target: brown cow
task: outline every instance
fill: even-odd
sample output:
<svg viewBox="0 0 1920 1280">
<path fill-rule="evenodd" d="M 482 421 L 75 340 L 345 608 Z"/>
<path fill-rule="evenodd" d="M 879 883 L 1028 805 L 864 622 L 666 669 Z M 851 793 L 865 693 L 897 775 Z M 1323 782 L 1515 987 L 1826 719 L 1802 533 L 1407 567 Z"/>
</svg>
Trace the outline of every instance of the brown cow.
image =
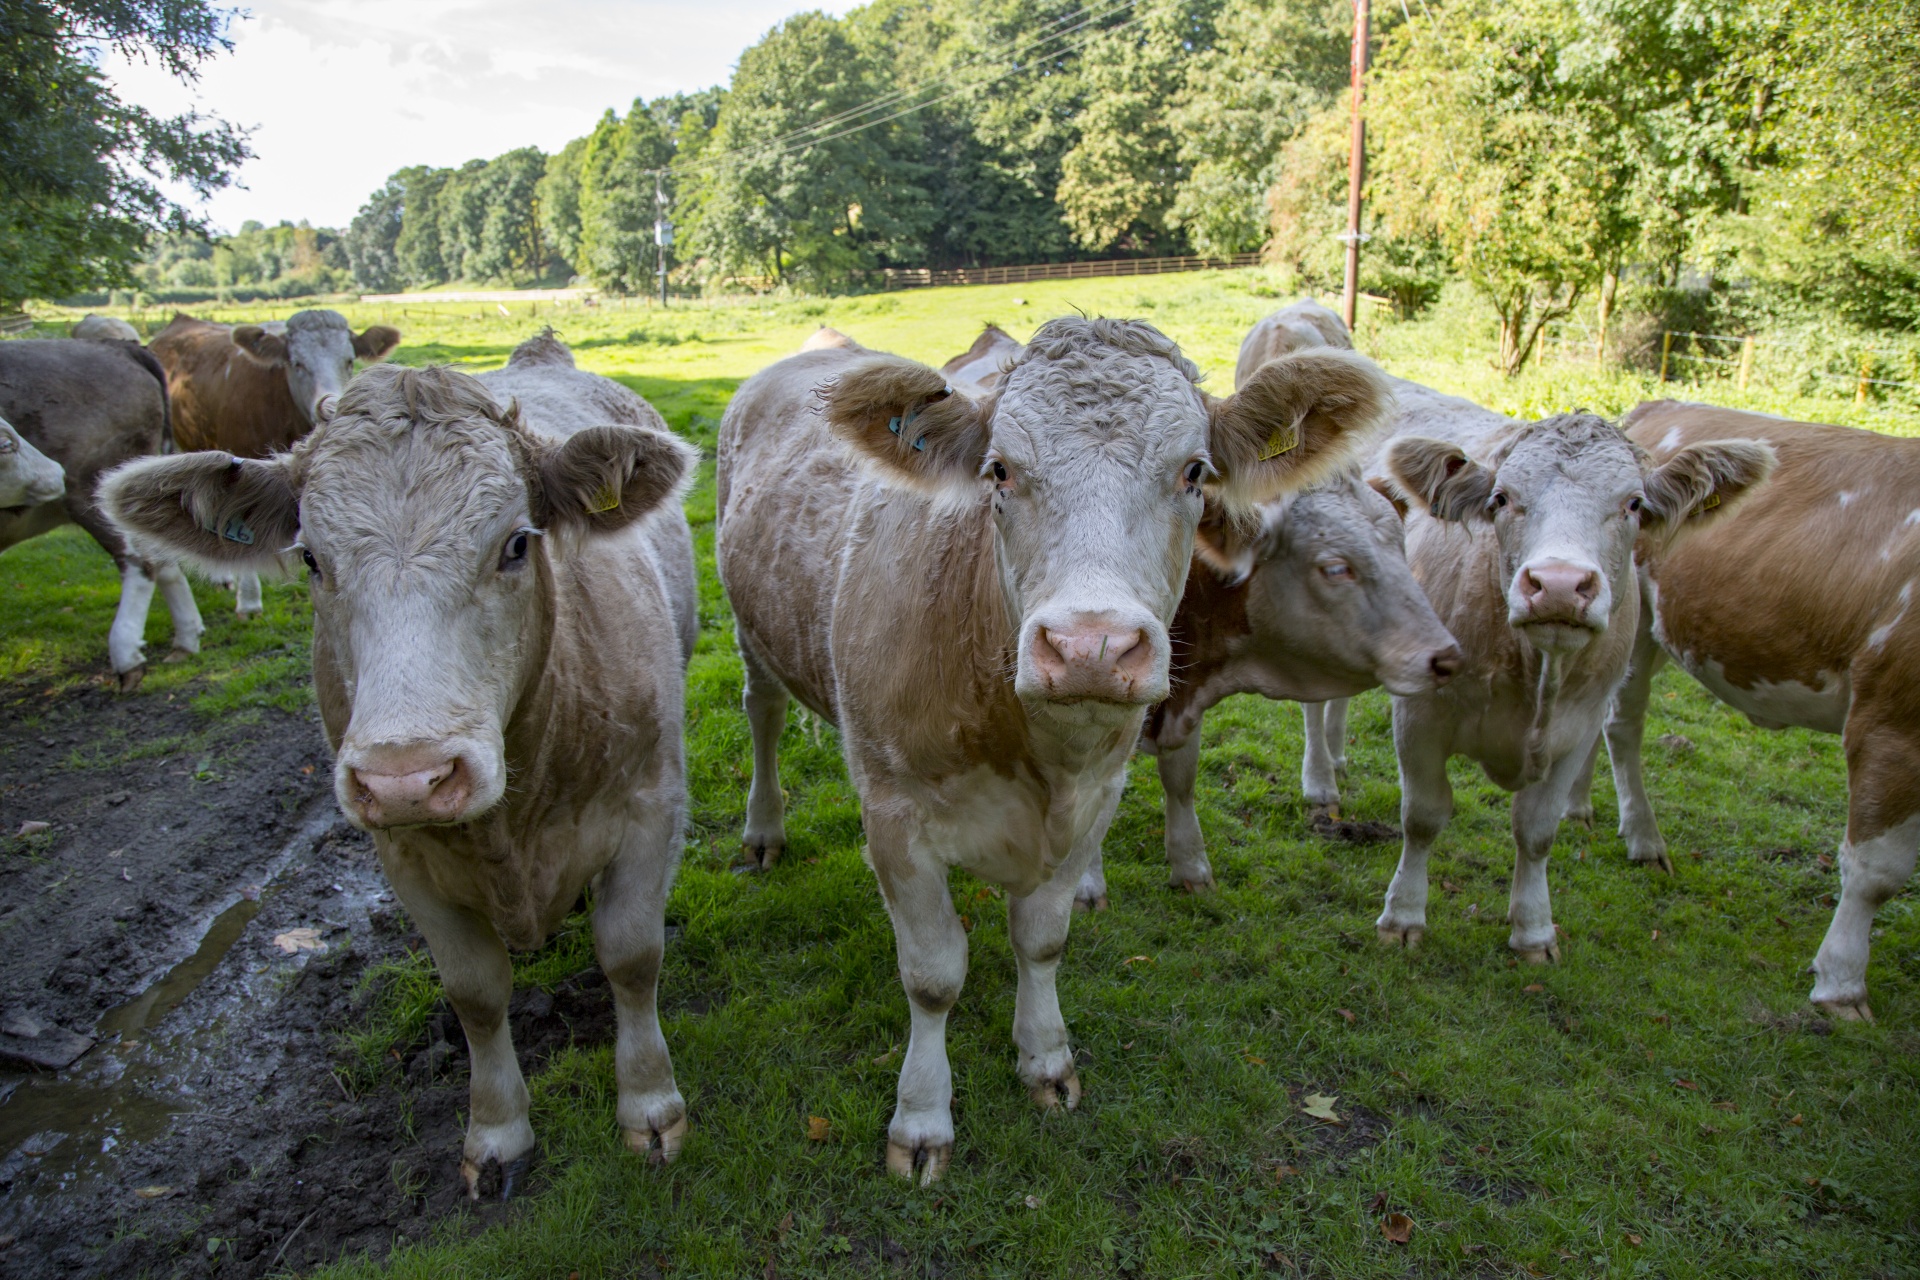
<svg viewBox="0 0 1920 1280">
<path fill-rule="evenodd" d="M 279 323 L 227 326 L 180 314 L 150 342 L 150 348 L 166 368 L 172 402 L 174 437 L 182 451 L 219 450 L 244 458 L 264 458 L 288 448 L 323 416 L 323 406 L 344 391 L 356 360 L 369 363 L 383 359 L 400 342 L 400 332 L 378 324 L 354 335 L 344 317 L 332 310 L 304 310 Z M 250 568 L 239 575 L 237 612 L 244 617 L 262 610 L 258 572 Z"/>
<path fill-rule="evenodd" d="M 109 658 L 123 692 L 137 688 L 145 673 L 144 634 L 153 595 L 157 587 L 172 614 L 174 656 L 198 652 L 204 628 L 191 588 L 177 564 L 130 543 L 97 505 L 94 487 L 101 474 L 131 459 L 164 451 L 168 440 L 168 408 L 165 379 L 158 360 L 136 343 L 58 339 L 0 342 L 0 413 L 23 437 L 65 471 L 64 493 L 56 486 L 15 507 L 0 508 L 0 550 L 70 522 L 87 531 L 113 559 L 122 579 L 119 605 L 108 635 Z"/>
<path fill-rule="evenodd" d="M 1842 895 L 1813 966 L 1817 979 L 1810 999 L 1840 1017 L 1869 1018 L 1865 974 L 1875 913 L 1908 880 L 1920 845 L 1920 611 L 1912 607 L 1920 570 L 1920 442 L 1835 426 L 1795 422 L 1705 405 L 1664 401 L 1640 405 L 1624 420 L 1630 437 L 1663 461 L 1675 452 L 1738 436 L 1765 440 L 1780 460 L 1770 484 L 1726 519 L 1653 558 L 1641 572 L 1647 608 L 1630 676 L 1616 700 L 1606 731 L 1618 795 L 1621 831 L 1632 859 L 1672 868 L 1643 783 L 1641 743 L 1653 674 L 1668 658 L 1682 666 L 1711 692 L 1764 728 L 1794 726 L 1843 735 L 1849 782 L 1849 814 L 1840 852 Z M 1583 785 L 1575 790 L 1575 810 L 1589 793 Z"/>
<path fill-rule="evenodd" d="M 536 1139 L 506 1017 L 514 980 L 508 950 L 534 948 L 560 926 L 591 881 L 595 946 L 617 1007 L 617 1120 L 631 1149 L 671 1159 L 687 1125 L 655 1007 L 666 898 L 680 854 L 686 811 L 683 741 L 684 668 L 698 628 L 691 538 L 678 494 L 697 452 L 671 435 L 653 408 L 617 383 L 576 369 L 564 346 L 541 337 L 520 346 L 506 367 L 477 378 L 445 369 L 382 368 L 352 382 L 334 414 L 290 452 L 262 462 L 203 452 L 121 468 L 102 487 L 115 519 L 200 562 L 243 562 L 297 540 L 312 575 L 315 698 L 335 757 L 335 794 L 351 821 L 371 831 L 384 871 L 426 942 L 470 1045 L 472 1094 L 461 1169 L 474 1195 L 488 1166 L 501 1165 L 503 1196 Z"/>
<path fill-rule="evenodd" d="M 1010 932 L 1020 974 L 1013 1025 L 1021 1077 L 1039 1106 L 1077 1105 L 1081 1089 L 1054 985 L 1077 885 L 1115 810 L 1145 708 L 1166 697 L 1170 648 L 1167 626 L 1180 599 L 1209 482 L 1235 513 L 1327 474 L 1386 413 L 1389 400 L 1377 369 L 1351 352 L 1312 352 L 1274 363 L 1228 401 L 1203 395 L 1196 370 L 1167 338 L 1143 323 L 1072 318 L 1045 324 L 992 394 L 977 398 L 933 369 L 898 357 L 848 350 L 805 351 L 755 375 L 732 399 L 719 433 L 717 563 L 736 618 L 755 759 L 744 842 L 762 865 L 771 865 L 786 843 L 776 753 L 790 695 L 838 727 L 861 803 L 870 859 L 891 917 L 913 1024 L 887 1144 L 890 1170 L 929 1182 L 945 1168 L 955 1140 L 945 1022 L 965 979 L 968 943 L 948 893 L 948 868 L 958 865 L 1008 889 Z"/>
</svg>

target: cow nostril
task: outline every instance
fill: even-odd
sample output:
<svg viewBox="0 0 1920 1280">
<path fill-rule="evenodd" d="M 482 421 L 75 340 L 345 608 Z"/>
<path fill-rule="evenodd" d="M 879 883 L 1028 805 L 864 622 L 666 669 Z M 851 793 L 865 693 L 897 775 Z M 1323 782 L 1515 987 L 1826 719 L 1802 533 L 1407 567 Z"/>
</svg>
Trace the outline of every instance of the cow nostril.
<svg viewBox="0 0 1920 1280">
<path fill-rule="evenodd" d="M 1594 572 L 1588 572 L 1580 581 L 1576 587 L 1576 592 L 1584 602 L 1590 603 L 1597 597 L 1599 582 L 1598 574 Z"/>
<path fill-rule="evenodd" d="M 1460 665 L 1460 657 L 1456 649 L 1435 654 L 1430 661 L 1430 669 L 1437 683 L 1445 683 L 1456 673 Z"/>
</svg>

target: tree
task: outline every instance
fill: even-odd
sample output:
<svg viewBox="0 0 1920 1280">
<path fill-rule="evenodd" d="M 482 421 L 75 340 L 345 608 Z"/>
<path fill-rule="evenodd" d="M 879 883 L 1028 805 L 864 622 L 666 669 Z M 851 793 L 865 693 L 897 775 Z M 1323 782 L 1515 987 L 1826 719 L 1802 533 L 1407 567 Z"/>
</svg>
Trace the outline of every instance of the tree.
<svg viewBox="0 0 1920 1280">
<path fill-rule="evenodd" d="M 1511 377 L 1523 367 L 1543 326 L 1566 315 L 1638 235 L 1629 207 L 1634 176 L 1634 148 L 1609 103 L 1582 94 L 1578 79 L 1562 75 L 1562 53 L 1578 32 L 1577 18 L 1552 0 L 1496 4 L 1493 0 L 1466 0 L 1435 10 L 1438 20 L 1407 23 L 1385 40 L 1371 90 L 1378 212 L 1388 232 L 1415 240 L 1430 233 L 1445 246 L 1454 266 L 1493 307 L 1499 320 L 1498 366 Z"/>
<path fill-rule="evenodd" d="M 365 290 L 387 292 L 399 289 L 404 283 L 396 248 L 404 222 L 406 192 L 402 171 L 373 193 L 361 208 L 343 236 L 343 245 L 354 281 Z"/>
<path fill-rule="evenodd" d="M 655 173 L 671 166 L 674 151 L 667 130 L 643 102 L 635 100 L 624 120 L 608 110 L 586 143 L 580 165 L 579 242 L 576 261 L 580 271 L 604 287 L 623 293 L 646 292 L 659 265 L 653 227 L 661 209 L 656 201 Z"/>
<path fill-rule="evenodd" d="M 15 305 L 30 297 L 56 297 L 100 284 L 126 284 L 148 244 L 158 233 L 204 231 L 204 220 L 164 192 L 161 181 L 182 183 L 201 199 L 230 182 L 238 165 L 250 156 L 244 132 L 218 119 L 191 113 L 164 119 L 117 99 L 93 63 L 90 51 L 107 46 L 126 56 L 156 60 L 174 77 L 191 83 L 206 60 L 232 47 L 224 33 L 229 13 L 201 0 L 8 0 L 0 6 L 0 305 Z"/>
</svg>

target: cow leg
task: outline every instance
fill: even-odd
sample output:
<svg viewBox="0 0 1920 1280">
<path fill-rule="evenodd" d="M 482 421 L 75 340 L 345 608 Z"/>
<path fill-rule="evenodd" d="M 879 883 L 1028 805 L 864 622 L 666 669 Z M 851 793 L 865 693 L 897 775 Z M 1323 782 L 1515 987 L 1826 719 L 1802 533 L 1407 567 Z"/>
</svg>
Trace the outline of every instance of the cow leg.
<svg viewBox="0 0 1920 1280">
<path fill-rule="evenodd" d="M 597 957 L 614 991 L 618 1025 L 615 1054 L 618 1091 L 617 1116 L 629 1148 L 663 1164 L 677 1156 L 688 1128 L 685 1102 L 677 1086 L 657 1012 L 657 985 L 665 944 L 664 909 L 680 854 L 683 805 L 650 806 L 641 830 L 628 840 L 620 855 L 603 871 L 595 901 L 594 924 Z"/>
<path fill-rule="evenodd" d="M 1665 660 L 1664 653 L 1652 637 L 1649 625 L 1643 623 L 1626 677 L 1610 702 L 1605 734 L 1618 800 L 1620 834 L 1626 841 L 1631 862 L 1653 864 L 1671 875 L 1674 868 L 1645 786 L 1642 747 L 1653 678 Z"/>
<path fill-rule="evenodd" d="M 241 571 L 237 578 L 236 601 L 236 615 L 242 618 L 261 616 L 264 610 L 261 580 L 257 572 L 251 570 Z"/>
<path fill-rule="evenodd" d="M 1018 1071 L 1036 1104 L 1046 1111 L 1063 1104 L 1069 1111 L 1078 1106 L 1081 1090 L 1075 1069 L 1067 1029 L 1059 1006 L 1056 983 L 1057 968 L 1067 941 L 1079 868 L 1095 857 L 1119 803 L 1126 775 L 1117 775 L 1099 817 L 1051 878 L 1026 896 L 1008 898 L 1009 931 L 1018 973 L 1013 1036 L 1018 1052 Z"/>
<path fill-rule="evenodd" d="M 909 836 L 903 822 L 877 814 L 875 805 L 866 809 L 869 852 L 893 926 L 900 977 L 908 997 L 911 1025 L 909 1042 L 898 1083 L 897 1106 L 888 1131 L 887 1165 L 891 1173 L 926 1186 L 942 1176 L 951 1157 L 954 1139 L 951 1072 L 945 1044 L 947 1014 L 960 995 L 967 971 L 967 936 L 950 900 L 946 864 Z"/>
<path fill-rule="evenodd" d="M 737 636 L 744 669 L 743 702 L 752 738 L 753 762 L 743 846 L 752 867 L 771 869 L 785 849 L 784 803 L 779 776 L 778 745 L 785 726 L 789 695 L 783 684 L 764 667 L 744 635 Z"/>
<path fill-rule="evenodd" d="M 171 616 L 173 627 L 172 650 L 167 660 L 176 661 L 199 652 L 201 639 L 205 629 L 190 583 L 177 563 L 168 562 L 161 566 L 155 576 L 158 588 Z"/>
<path fill-rule="evenodd" d="M 110 627 L 108 641 L 110 661 L 122 692 L 133 692 L 145 676 L 144 636 L 147 619 L 156 584 L 145 565 L 137 559 L 130 558 L 121 564 L 122 589 L 115 617 Z"/>
<path fill-rule="evenodd" d="M 1104 875 L 1103 850 L 1096 847 L 1078 884 L 1073 905 L 1074 911 L 1105 911 L 1109 905 L 1108 890 Z"/>
<path fill-rule="evenodd" d="M 1348 699 L 1337 699 L 1325 702 L 1302 704 L 1305 745 L 1302 760 L 1301 782 L 1303 795 L 1312 811 L 1338 819 L 1340 812 L 1340 785 L 1346 774 L 1345 744 Z"/>
<path fill-rule="evenodd" d="M 1163 747 L 1155 759 L 1165 795 L 1165 846 L 1169 867 L 1169 883 L 1171 887 L 1195 893 L 1212 888 L 1215 882 L 1206 854 L 1195 805 L 1198 767 L 1201 743 L 1200 725 L 1196 723 L 1192 732 L 1180 746 L 1169 750 Z"/>
<path fill-rule="evenodd" d="M 481 1174 L 489 1163 L 502 1169 L 501 1196 L 508 1199 L 535 1143 L 529 1117 L 529 1095 L 514 1053 L 507 1018 L 513 976 L 508 951 L 489 922 L 477 914 L 446 904 L 407 859 L 383 855 L 382 862 L 398 898 L 426 940 L 448 998 L 465 1032 L 470 1054 L 470 1113 L 460 1169 L 470 1198 L 478 1199 Z"/>
<path fill-rule="evenodd" d="M 1544 964 L 1561 959 L 1556 930 L 1552 921 L 1547 876 L 1547 862 L 1572 785 L 1588 761 L 1589 752 L 1574 751 L 1550 763 L 1545 778 L 1515 793 L 1512 803 L 1511 820 L 1516 849 L 1516 863 L 1510 898 L 1510 947 L 1530 963 Z"/>
<path fill-rule="evenodd" d="M 1450 819 L 1453 803 L 1446 767 L 1448 752 L 1446 727 L 1435 710 L 1396 698 L 1393 707 L 1394 738 L 1402 791 L 1403 853 L 1386 895 L 1384 909 L 1376 924 L 1379 939 L 1385 944 L 1415 948 L 1424 937 L 1428 891 L 1427 861 L 1433 844 Z"/>
</svg>

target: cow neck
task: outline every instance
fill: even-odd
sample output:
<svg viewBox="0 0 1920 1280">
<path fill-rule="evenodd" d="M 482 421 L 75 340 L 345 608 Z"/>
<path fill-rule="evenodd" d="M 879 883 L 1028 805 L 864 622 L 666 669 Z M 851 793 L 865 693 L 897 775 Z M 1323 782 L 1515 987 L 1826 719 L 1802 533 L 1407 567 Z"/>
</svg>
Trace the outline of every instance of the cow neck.
<svg viewBox="0 0 1920 1280">
<path fill-rule="evenodd" d="M 554 632 L 558 622 L 557 572 L 551 550 L 541 538 L 541 552 L 535 560 L 535 611 L 521 635 L 526 644 L 522 681 L 502 732 L 509 786 L 501 805 L 510 812 L 526 807 L 527 796 L 549 780 L 537 776 L 531 762 L 551 760 L 557 726 L 569 719 L 559 705 L 562 687 L 552 661 Z"/>
<path fill-rule="evenodd" d="M 1230 584 L 1197 556 L 1190 564 L 1186 587 L 1169 629 L 1170 659 L 1170 691 L 1167 699 L 1148 711 L 1141 736 L 1160 749 L 1176 749 L 1185 743 L 1208 708 L 1236 690 L 1217 682 L 1240 651 L 1240 642 L 1252 633 L 1247 608 L 1253 572 Z"/>
</svg>

